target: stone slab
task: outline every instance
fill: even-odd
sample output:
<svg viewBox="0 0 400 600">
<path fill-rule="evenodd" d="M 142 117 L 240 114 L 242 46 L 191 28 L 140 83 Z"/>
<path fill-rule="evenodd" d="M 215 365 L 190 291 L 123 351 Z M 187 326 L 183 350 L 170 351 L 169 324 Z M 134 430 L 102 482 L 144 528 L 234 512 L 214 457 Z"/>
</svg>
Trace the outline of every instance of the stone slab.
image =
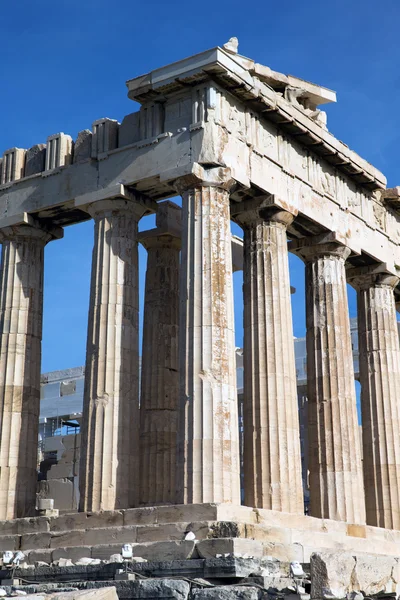
<svg viewBox="0 0 400 600">
<path fill-rule="evenodd" d="M 262 597 L 260 594 L 260 588 L 248 586 L 242 585 L 244 586 L 219 586 L 211 588 L 199 589 L 193 589 L 191 596 L 194 600 L 258 600 Z"/>
<path fill-rule="evenodd" d="M 139 544 L 132 544 L 133 556 L 142 558 L 153 561 L 162 560 L 168 561 L 173 560 L 182 560 L 192 558 L 197 552 L 195 542 L 188 540 L 182 541 L 171 541 L 151 542 Z M 91 558 L 99 558 L 103 560 L 108 560 L 112 554 L 121 553 L 121 544 L 116 544 L 112 545 L 105 545 L 92 547 Z"/>
<path fill-rule="evenodd" d="M 110 527 L 118 527 L 124 525 L 124 520 L 122 511 L 106 511 L 98 513 L 71 513 L 63 515 L 58 518 L 50 520 L 50 531 L 71 531 L 75 529 L 101 528 Z"/>
<path fill-rule="evenodd" d="M 20 547 L 22 551 L 29 549 L 45 549 L 50 547 L 50 542 L 53 535 L 49 532 L 42 532 L 40 533 L 35 533 L 23 534 L 21 537 L 21 543 Z M 0 536 L 0 545 L 2 540 Z"/>
<path fill-rule="evenodd" d="M 79 590 L 68 592 L 57 592 L 53 593 L 49 596 L 49 600 L 118 600 L 116 589 L 113 585 L 109 587 L 105 587 L 93 590 Z"/>
<path fill-rule="evenodd" d="M 190 590 L 190 585 L 187 581 L 172 579 L 149 579 L 149 580 L 136 581 L 132 587 L 132 599 L 146 599 L 150 600 L 159 599 L 161 600 L 166 599 L 187 600 Z"/>
<path fill-rule="evenodd" d="M 359 554 L 355 556 L 350 553 L 334 552 L 318 552 L 311 555 L 311 598 L 320 599 L 340 599 L 348 596 L 354 592 L 361 592 L 366 596 L 382 594 L 393 594 L 398 596 L 400 591 L 400 558 Z"/>
<path fill-rule="evenodd" d="M 31 518 L 22 518 L 6 521 L 0 521 L 0 538 L 5 535 L 33 533 L 47 532 L 50 528 L 49 523 L 49 519 L 45 517 L 35 517 Z"/>
<path fill-rule="evenodd" d="M 6 535 L 0 537 L 0 552 L 2 551 L 13 550 L 18 550 L 20 547 L 20 543 L 21 537 L 17 535 Z"/>
<path fill-rule="evenodd" d="M 220 554 L 248 554 L 248 555 L 261 558 L 264 554 L 264 548 L 262 543 L 252 540 L 237 538 L 219 538 L 215 539 L 208 539 L 199 541 L 196 546 L 199 556 L 203 558 L 213 558 Z"/>
</svg>

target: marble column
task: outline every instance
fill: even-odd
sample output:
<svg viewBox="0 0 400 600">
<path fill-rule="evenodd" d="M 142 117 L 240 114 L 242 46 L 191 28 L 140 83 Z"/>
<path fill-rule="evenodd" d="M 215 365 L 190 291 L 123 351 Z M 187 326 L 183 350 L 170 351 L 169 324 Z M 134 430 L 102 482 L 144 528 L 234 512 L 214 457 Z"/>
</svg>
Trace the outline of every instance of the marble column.
<svg viewBox="0 0 400 600">
<path fill-rule="evenodd" d="M 177 189 L 181 192 L 183 201 L 182 220 L 182 252 L 181 263 L 179 356 L 180 360 L 180 403 L 179 408 L 177 478 L 177 503 L 231 502 L 240 505 L 240 478 L 234 325 L 229 192 L 233 184 L 227 169 L 217 169 L 204 170 L 204 179 L 184 178 L 177 181 Z"/>
<path fill-rule="evenodd" d="M 343 521 L 353 524 L 365 524 L 365 507 L 362 471 L 360 437 L 356 406 L 354 374 L 346 282 L 345 262 L 350 253 L 349 249 L 335 242 L 316 245 L 312 238 L 306 238 L 292 243 L 291 247 L 306 263 L 307 386 L 308 390 L 309 432 L 310 510 L 312 516 Z"/>
<path fill-rule="evenodd" d="M 138 244 L 137 239 L 138 221 L 145 212 L 145 207 L 139 202 L 119 199 L 97 201 L 86 208 L 94 220 L 95 227 L 88 328 L 83 414 L 81 432 L 80 485 L 80 511 L 112 510 L 136 505 L 139 485 L 138 470 L 138 438 L 139 416 L 138 388 L 139 368 L 138 335 Z"/>
<path fill-rule="evenodd" d="M 179 392 L 178 349 L 179 314 L 179 270 L 181 239 L 181 208 L 171 202 L 164 202 L 159 205 L 156 220 L 157 228 L 139 233 L 138 239 L 147 250 L 147 264 L 144 307 L 140 416 L 140 489 L 139 504 L 144 505 L 170 504 L 175 503 L 176 489 L 175 478 L 176 470 L 177 420 Z"/>
<path fill-rule="evenodd" d="M 0 520 L 31 516 L 35 514 L 38 456 L 38 435 L 40 404 L 41 345 L 42 333 L 43 298 L 44 246 L 55 236 L 39 227 L 23 224 L 1 230 L 0 235 L 3 246 L 1 266 L 0 311 L 0 512 Z M 61 237 L 61 230 L 56 237 Z"/>
<path fill-rule="evenodd" d="M 394 295 L 393 290 L 399 281 L 397 277 L 384 273 L 356 273 L 368 270 L 368 268 L 353 269 L 348 280 L 357 290 L 358 304 L 359 368 L 360 373 L 363 447 L 363 462 L 367 523 L 374 526 L 400 530 L 400 348 Z"/>
<path fill-rule="evenodd" d="M 243 227 L 244 233 L 244 462 L 244 501 L 247 506 L 303 514 L 304 506 L 301 467 L 299 425 L 289 271 L 287 241 L 287 229 L 294 217 L 289 212 L 274 210 L 255 206 L 255 200 L 232 205 L 235 220 Z"/>
</svg>

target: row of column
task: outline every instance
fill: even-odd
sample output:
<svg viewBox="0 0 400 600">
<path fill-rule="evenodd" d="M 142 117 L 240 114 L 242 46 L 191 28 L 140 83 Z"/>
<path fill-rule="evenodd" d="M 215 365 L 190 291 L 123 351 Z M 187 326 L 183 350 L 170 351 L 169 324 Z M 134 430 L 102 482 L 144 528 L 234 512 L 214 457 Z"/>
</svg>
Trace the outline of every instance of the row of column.
<svg viewBox="0 0 400 600">
<path fill-rule="evenodd" d="M 287 228 L 295 217 L 262 201 L 248 201 L 229 207 L 232 183 L 224 169 L 209 170 L 207 179 L 181 178 L 176 185 L 182 196 L 182 237 L 170 202 L 159 208 L 156 230 L 137 235 L 138 222 L 146 209 L 142 202 L 117 199 L 93 203 L 88 209 L 95 222 L 80 468 L 80 509 L 88 511 L 170 503 L 240 502 L 240 481 L 230 222 L 232 216 L 244 229 L 244 471 L 245 505 L 294 513 L 303 513 L 297 398 L 288 260 Z M 306 262 L 307 369 L 309 414 L 310 513 L 319 517 L 400 529 L 399 500 L 400 487 L 399 404 L 395 394 L 400 382 L 400 354 L 393 289 L 398 279 L 366 268 L 345 272 L 349 249 L 336 242 L 325 243 L 317 237 L 291 241 L 291 249 Z M 35 224 L 3 231 L 0 302 L 0 519 L 33 514 L 36 480 L 36 453 L 39 404 L 43 261 L 43 247 L 53 237 Z M 359 341 L 364 463 L 363 480 L 346 285 L 348 279 L 358 290 Z M 141 403 L 139 411 L 138 286 L 138 238 L 148 250 L 142 358 Z"/>
</svg>

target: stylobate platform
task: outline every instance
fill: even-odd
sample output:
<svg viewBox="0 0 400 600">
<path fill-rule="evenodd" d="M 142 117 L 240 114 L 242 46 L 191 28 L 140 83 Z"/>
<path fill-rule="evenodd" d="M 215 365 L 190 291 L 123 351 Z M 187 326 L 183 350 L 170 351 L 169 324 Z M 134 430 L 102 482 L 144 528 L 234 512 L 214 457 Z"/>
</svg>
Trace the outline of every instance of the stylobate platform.
<svg viewBox="0 0 400 600">
<path fill-rule="evenodd" d="M 23 550 L 29 564 L 40 560 L 48 563 L 62 557 L 68 557 L 74 560 L 84 557 L 107 559 L 114 553 L 120 552 L 122 544 L 129 543 L 133 545 L 133 555 L 151 560 L 181 560 L 193 558 L 207 558 L 225 554 L 243 554 L 256 557 L 271 556 L 286 561 L 308 562 L 312 552 L 323 550 L 370 553 L 392 556 L 400 556 L 400 532 L 357 524 L 348 524 L 341 522 L 229 504 L 195 504 L 149 507 L 93 513 L 71 513 L 56 517 L 33 517 L 0 522 L 0 550 Z M 195 534 L 195 539 L 185 539 L 190 531 Z"/>
</svg>

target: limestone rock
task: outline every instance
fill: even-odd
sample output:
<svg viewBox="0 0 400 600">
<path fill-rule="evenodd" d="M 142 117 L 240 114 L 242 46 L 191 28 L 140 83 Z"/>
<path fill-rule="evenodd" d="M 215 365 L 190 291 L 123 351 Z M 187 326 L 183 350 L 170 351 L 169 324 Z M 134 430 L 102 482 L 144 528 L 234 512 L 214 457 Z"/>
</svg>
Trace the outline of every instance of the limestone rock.
<svg viewBox="0 0 400 600">
<path fill-rule="evenodd" d="M 115 587 L 111 586 L 112 587 L 107 587 L 99 588 L 88 590 L 79 590 L 67 592 L 55 593 L 48 596 L 49 600 L 118 600 L 117 592 Z"/>
<path fill-rule="evenodd" d="M 112 563 L 123 563 L 123 558 L 121 554 L 115 553 L 110 556 L 109 562 Z"/>
<path fill-rule="evenodd" d="M 353 576 L 353 587 L 354 591 L 361 591 L 364 595 L 369 596 L 376 595 L 382 593 L 394 593 L 397 597 L 400 592 L 400 587 L 399 558 L 369 555 L 356 556 L 356 567 Z"/>
<path fill-rule="evenodd" d="M 335 553 L 313 553 L 311 556 L 311 598 L 320 599 L 344 599 L 348 593 L 352 591 L 352 577 L 356 564 L 355 558 L 349 554 L 337 552 Z"/>
<path fill-rule="evenodd" d="M 148 579 L 148 580 L 137 581 L 137 589 L 138 595 L 135 597 L 151 600 L 158 598 L 169 598 L 179 600 L 187 600 L 190 589 L 190 584 L 186 581 L 170 579 Z"/>
<path fill-rule="evenodd" d="M 132 557 L 132 559 L 130 559 L 133 564 L 141 563 L 145 563 L 148 562 L 147 559 L 146 559 L 142 557 Z"/>
<path fill-rule="evenodd" d="M 52 552 L 52 556 L 53 562 L 61 558 L 71 559 L 70 560 L 75 563 L 82 558 L 89 556 L 91 553 L 91 547 L 85 546 L 79 546 L 75 547 L 73 546 L 71 547 L 65 547 L 55 548 Z"/>
<path fill-rule="evenodd" d="M 83 557 L 76 561 L 76 565 L 87 565 L 92 564 L 92 561 L 93 559 L 89 557 Z"/>
<path fill-rule="evenodd" d="M 258 587 L 238 586 L 218 586 L 218 587 L 203 589 L 196 589 L 192 591 L 193 600 L 259 600 L 260 596 L 260 591 Z"/>
</svg>

